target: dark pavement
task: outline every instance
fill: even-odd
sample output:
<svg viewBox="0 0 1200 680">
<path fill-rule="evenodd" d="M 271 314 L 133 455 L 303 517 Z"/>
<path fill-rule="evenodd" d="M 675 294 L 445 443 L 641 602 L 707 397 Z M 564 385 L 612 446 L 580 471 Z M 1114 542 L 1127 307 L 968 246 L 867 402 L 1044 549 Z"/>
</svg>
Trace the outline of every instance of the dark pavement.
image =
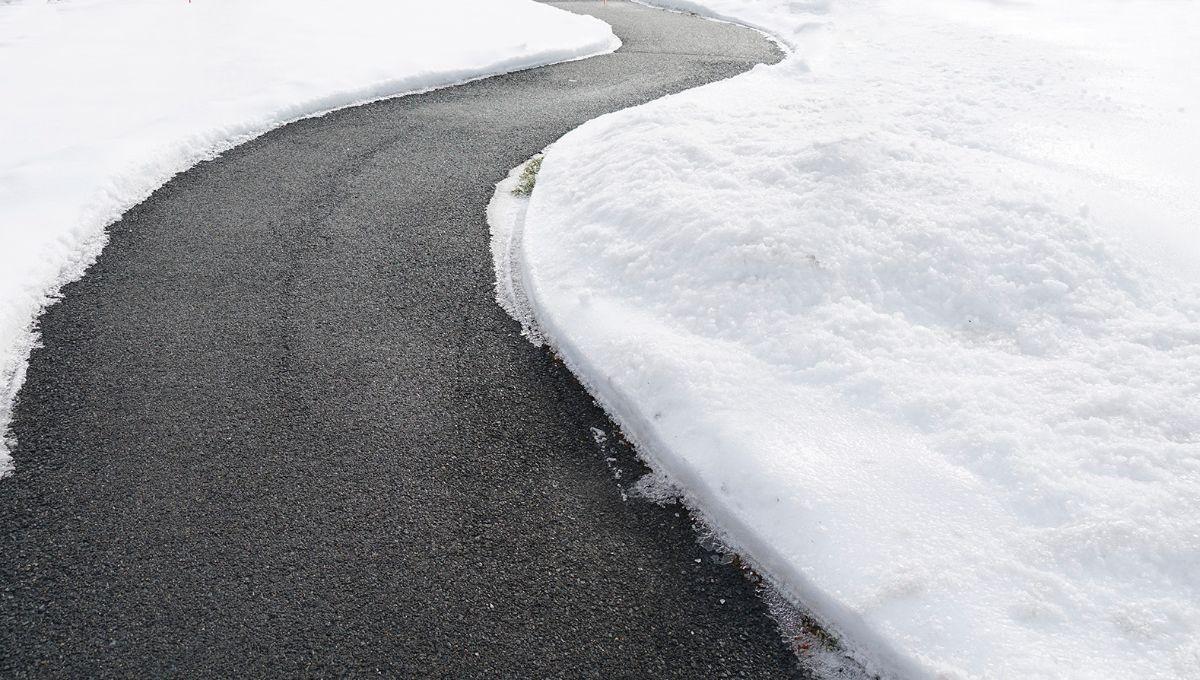
<svg viewBox="0 0 1200 680">
<path fill-rule="evenodd" d="M 576 381 L 547 351 L 529 345 L 495 302 L 485 212 L 495 181 L 555 139 L 592 117 L 733 74 L 780 57 L 769 42 L 751 31 L 613 1 L 560 3 L 605 18 L 626 43 L 622 52 L 327 114 L 281 128 L 178 176 L 110 228 L 111 240 L 94 266 L 39 321 L 45 347 L 35 351 L 13 418 L 15 475 L 0 482 L 0 677 L 391 676 L 486 677 L 768 677 L 796 675 L 795 662 L 751 584 L 733 568 L 708 558 L 682 509 L 622 498 L 617 487 L 636 478 L 637 463 L 620 443 L 601 451 L 588 428 L 614 429 Z M 608 470 L 606 454 L 627 470 L 619 483 Z"/>
</svg>

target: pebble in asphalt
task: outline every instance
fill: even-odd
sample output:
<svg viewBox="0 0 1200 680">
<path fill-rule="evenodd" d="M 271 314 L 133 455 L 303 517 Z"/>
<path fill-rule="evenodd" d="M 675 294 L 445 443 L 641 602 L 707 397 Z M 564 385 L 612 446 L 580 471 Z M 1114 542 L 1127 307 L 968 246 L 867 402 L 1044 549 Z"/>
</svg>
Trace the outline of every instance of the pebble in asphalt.
<svg viewBox="0 0 1200 680">
<path fill-rule="evenodd" d="M 768 40 L 749 30 L 614 1 L 556 3 L 604 18 L 625 41 L 621 52 L 336 112 L 283 127 L 176 177 L 109 228 L 110 243 L 90 270 L 39 320 L 44 346 L 34 352 L 13 420 L 15 475 L 0 483 L 0 677 L 269 676 L 776 677 L 800 673 L 751 583 L 728 566 L 704 557 L 685 511 L 622 497 L 603 458 L 613 456 L 635 476 L 636 461 L 613 435 L 602 453 L 589 429 L 614 430 L 578 383 L 546 350 L 532 347 L 494 302 L 485 208 L 494 184 L 511 168 L 589 118 L 734 74 L 781 57 Z"/>
</svg>

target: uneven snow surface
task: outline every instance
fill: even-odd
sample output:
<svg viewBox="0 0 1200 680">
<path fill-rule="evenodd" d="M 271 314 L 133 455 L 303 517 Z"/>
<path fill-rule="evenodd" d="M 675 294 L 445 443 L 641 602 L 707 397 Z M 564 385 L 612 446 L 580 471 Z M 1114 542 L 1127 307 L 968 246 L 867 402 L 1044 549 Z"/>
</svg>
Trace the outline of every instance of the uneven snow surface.
<svg viewBox="0 0 1200 680">
<path fill-rule="evenodd" d="M 670 474 L 736 545 L 879 672 L 913 678 L 1200 678 L 1200 136 L 1200 4 L 1154 0 L 1071 2 L 705 0 L 672 3 L 763 27 L 796 50 L 785 63 L 592 121 L 550 148 L 515 243 L 511 267 L 539 329 L 658 468 Z"/>
<path fill-rule="evenodd" d="M 253 0 L 75 0 L 66 2 L 0 2 L 0 284 L 0 432 L 5 431 L 33 341 L 34 317 L 63 283 L 79 276 L 104 243 L 103 228 L 179 171 L 287 121 L 355 103 L 455 83 L 481 76 L 611 51 L 620 44 L 605 23 L 524 0 Z M 9 467 L 9 455 L 0 443 L 0 477 Z"/>
</svg>

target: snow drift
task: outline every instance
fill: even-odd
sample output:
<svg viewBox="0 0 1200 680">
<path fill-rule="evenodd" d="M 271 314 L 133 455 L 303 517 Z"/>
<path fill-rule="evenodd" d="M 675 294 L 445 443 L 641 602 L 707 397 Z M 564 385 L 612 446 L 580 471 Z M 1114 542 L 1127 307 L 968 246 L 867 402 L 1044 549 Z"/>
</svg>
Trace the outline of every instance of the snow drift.
<svg viewBox="0 0 1200 680">
<path fill-rule="evenodd" d="M 496 238 L 512 254 L 506 304 L 550 342 L 656 467 L 669 473 L 704 512 L 781 587 L 806 605 L 879 673 L 917 678 L 1200 678 L 1200 180 L 1199 5 L 1148 0 L 1053 3 L 702 0 L 670 3 L 767 28 L 796 51 L 784 63 L 589 122 L 550 147 L 528 206 L 494 208 L 518 220 L 521 228 Z"/>
<path fill-rule="evenodd" d="M 4 432 L 33 342 L 33 320 L 63 283 L 79 276 L 105 242 L 103 228 L 177 172 L 287 121 L 356 103 L 449 84 L 487 75 L 611 51 L 620 44 L 604 22 L 523 0 L 356 0 L 347 3 L 318 0 L 207 0 L 166 2 L 151 0 L 77 0 L 63 3 L 27 2 L 0 4 L 0 226 L 0 432 Z M 9 468 L 9 455 L 0 443 L 0 477 Z"/>
</svg>

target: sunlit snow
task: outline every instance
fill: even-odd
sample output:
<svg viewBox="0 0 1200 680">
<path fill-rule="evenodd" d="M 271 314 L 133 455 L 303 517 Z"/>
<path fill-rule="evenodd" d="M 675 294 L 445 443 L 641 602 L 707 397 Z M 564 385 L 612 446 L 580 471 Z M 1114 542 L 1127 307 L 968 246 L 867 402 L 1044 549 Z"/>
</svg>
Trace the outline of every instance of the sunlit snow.
<svg viewBox="0 0 1200 680">
<path fill-rule="evenodd" d="M 911 678 L 1200 678 L 1200 143 L 1200 4 L 1151 0 L 1076 2 L 699 0 L 667 3 L 744 21 L 770 31 L 796 51 L 785 63 L 595 120 L 549 148 L 524 219 L 513 267 L 536 325 L 657 467 L 669 473 L 740 548 L 879 671 Z"/>
</svg>

